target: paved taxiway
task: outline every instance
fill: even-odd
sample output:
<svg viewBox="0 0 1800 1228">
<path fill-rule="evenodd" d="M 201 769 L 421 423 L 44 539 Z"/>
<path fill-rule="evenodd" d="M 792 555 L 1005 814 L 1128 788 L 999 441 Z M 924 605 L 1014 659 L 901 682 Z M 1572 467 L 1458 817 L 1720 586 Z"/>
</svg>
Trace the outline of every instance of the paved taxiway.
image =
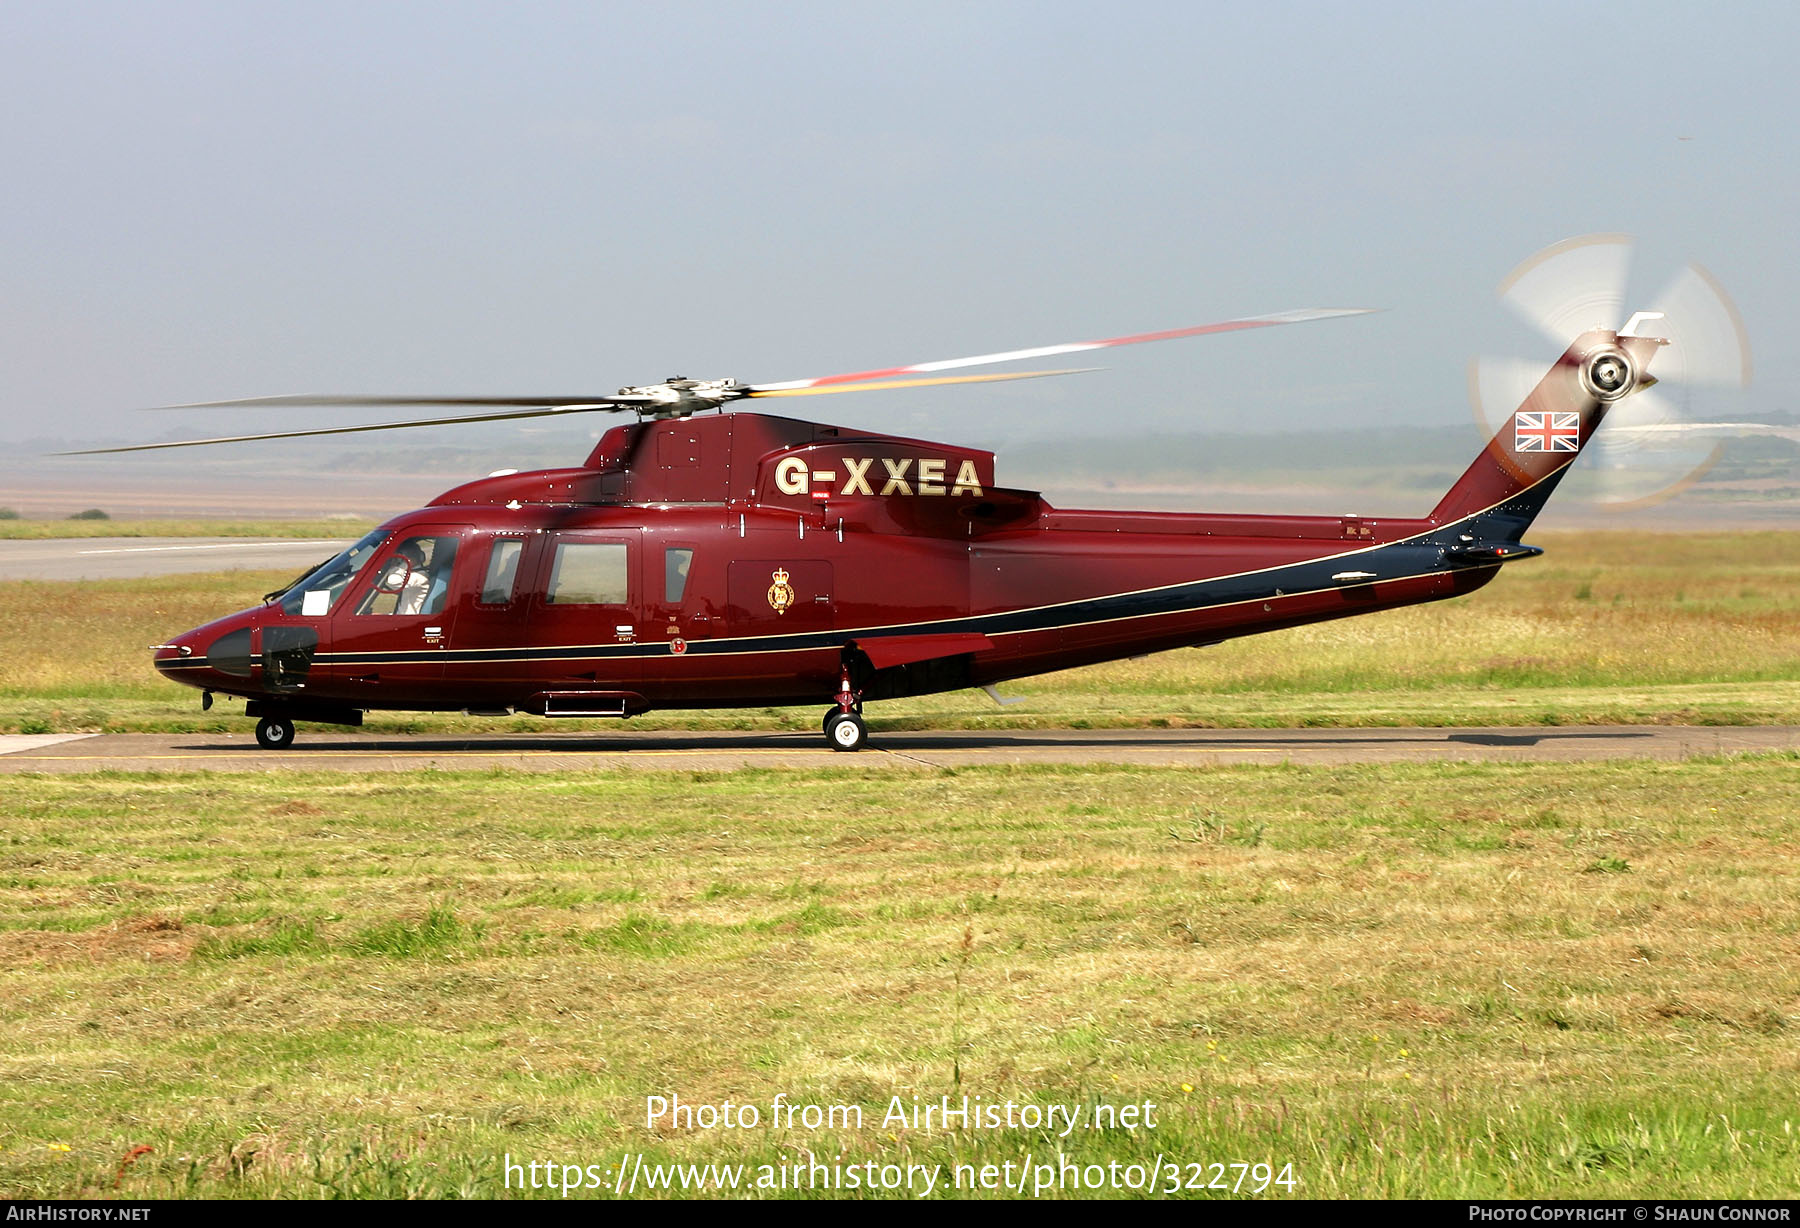
<svg viewBox="0 0 1800 1228">
<path fill-rule="evenodd" d="M 1519 728 L 876 732 L 867 751 L 852 756 L 832 751 L 814 733 L 638 732 L 469 736 L 356 734 L 303 725 L 299 744 L 282 752 L 263 751 L 249 734 L 0 736 L 0 773 L 126 771 L 406 771 L 502 767 L 541 771 L 608 769 L 711 770 L 775 766 L 904 769 L 1010 764 L 1113 764 L 1189 766 L 1218 763 L 1344 764 L 1413 761 L 1513 761 L 1556 762 L 1631 759 L 1675 760 L 1697 755 L 1800 750 L 1800 727 L 1523 727 Z"/>
<path fill-rule="evenodd" d="M 0 580 L 41 580 L 58 581 L 126 578 L 237 569 L 298 571 L 331 557 L 351 539 L 155 538 L 77 538 L 0 541 Z"/>
</svg>

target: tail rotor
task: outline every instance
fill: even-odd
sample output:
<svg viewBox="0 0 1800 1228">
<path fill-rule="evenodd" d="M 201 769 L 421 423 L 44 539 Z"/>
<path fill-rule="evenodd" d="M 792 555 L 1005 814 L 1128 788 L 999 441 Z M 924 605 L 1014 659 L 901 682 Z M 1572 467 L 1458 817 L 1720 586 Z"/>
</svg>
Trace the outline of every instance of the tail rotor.
<svg viewBox="0 0 1800 1228">
<path fill-rule="evenodd" d="M 1602 506 L 1618 509 L 1659 503 L 1693 484 L 1718 460 L 1724 447 L 1722 424 L 1697 421 L 1703 413 L 1714 415 L 1729 391 L 1748 386 L 1752 369 L 1747 338 L 1736 308 L 1714 278 L 1697 264 L 1684 267 L 1650 300 L 1648 309 L 1626 316 L 1626 295 L 1632 272 L 1633 243 L 1626 235 L 1600 234 L 1568 240 L 1546 249 L 1519 266 L 1499 287 L 1500 302 L 1558 349 L 1587 328 L 1617 329 L 1623 335 L 1654 335 L 1668 340 L 1656 359 L 1658 389 L 1642 386 L 1615 404 L 1579 464 L 1589 474 L 1591 497 Z M 1490 434 L 1538 380 L 1542 362 L 1485 356 L 1471 364 L 1470 394 L 1478 426 Z M 1606 400 L 1605 373 L 1595 372 L 1601 381 L 1590 391 Z"/>
</svg>

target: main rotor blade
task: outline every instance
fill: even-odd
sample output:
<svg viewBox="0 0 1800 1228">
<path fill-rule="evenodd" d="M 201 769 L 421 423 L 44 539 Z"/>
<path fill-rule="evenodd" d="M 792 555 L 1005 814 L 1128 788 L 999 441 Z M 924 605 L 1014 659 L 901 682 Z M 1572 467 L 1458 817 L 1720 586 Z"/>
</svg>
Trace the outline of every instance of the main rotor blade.
<svg viewBox="0 0 1800 1228">
<path fill-rule="evenodd" d="M 1090 341 L 1038 347 L 902 366 L 751 386 L 751 395 L 884 380 L 904 375 L 927 373 L 1018 360 L 1022 360 L 1143 343 L 1370 313 L 1379 309 L 1304 309 L 1260 316 L 1248 317 L 1197 326 Z"/>
<path fill-rule="evenodd" d="M 339 427 L 323 428 L 177 441 L 62 452 L 52 454 L 68 456 L 133 452 L 240 442 L 381 431 L 419 427 L 542 417 L 568 413 L 617 410 L 633 407 L 611 403 L 561 405 L 552 407 L 488 414 L 455 416 Z"/>
<path fill-rule="evenodd" d="M 882 390 L 954 384 L 995 382 L 1087 373 L 1102 368 L 1073 368 L 1068 369 L 898 380 L 832 384 L 824 386 L 789 388 L 752 388 L 746 395 L 752 398 L 809 396 L 849 392 Z"/>
<path fill-rule="evenodd" d="M 360 408 L 407 408 L 431 406 L 573 408 L 593 409 L 614 407 L 626 408 L 652 403 L 650 398 L 630 395 L 576 396 L 444 396 L 321 393 L 265 396 L 150 407 L 156 411 L 207 408 L 353 407 Z"/>
</svg>

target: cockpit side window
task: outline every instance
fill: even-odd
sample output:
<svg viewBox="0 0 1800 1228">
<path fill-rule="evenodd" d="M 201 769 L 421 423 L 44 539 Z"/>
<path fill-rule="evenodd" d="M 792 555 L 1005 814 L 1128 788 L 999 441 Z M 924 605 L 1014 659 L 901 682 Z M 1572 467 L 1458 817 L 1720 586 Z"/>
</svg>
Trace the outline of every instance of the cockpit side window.
<svg viewBox="0 0 1800 1228">
<path fill-rule="evenodd" d="M 383 562 L 373 584 L 355 612 L 360 615 L 435 615 L 441 613 L 447 601 L 451 575 L 458 539 L 452 535 L 419 535 L 404 539 Z"/>
<path fill-rule="evenodd" d="M 377 529 L 368 534 L 349 548 L 307 574 L 289 588 L 280 598 L 280 608 L 287 615 L 322 616 L 329 613 L 351 580 L 355 578 L 374 556 L 389 532 L 384 529 Z"/>
</svg>

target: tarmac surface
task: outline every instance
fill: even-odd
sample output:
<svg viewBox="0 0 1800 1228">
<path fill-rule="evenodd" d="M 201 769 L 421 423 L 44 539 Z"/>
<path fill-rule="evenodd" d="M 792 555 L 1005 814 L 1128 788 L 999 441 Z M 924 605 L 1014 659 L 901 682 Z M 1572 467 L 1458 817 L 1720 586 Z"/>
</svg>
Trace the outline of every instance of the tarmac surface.
<svg viewBox="0 0 1800 1228">
<path fill-rule="evenodd" d="M 60 581 L 128 578 L 237 569 L 298 571 L 329 559 L 348 544 L 349 539 L 165 538 L 67 538 L 34 540 L 0 540 L 0 580 Z"/>
<path fill-rule="evenodd" d="M 510 769 L 546 771 L 625 769 L 670 770 L 730 770 L 748 767 L 866 768 L 907 770 L 1009 764 L 1123 764 L 1149 766 L 1255 763 L 1333 764 L 1450 761 L 1564 762 L 1633 759 L 1664 760 L 1745 752 L 1800 751 L 1800 727 L 1695 727 L 1673 726 L 1359 729 L 874 732 L 867 750 L 853 755 L 830 750 L 819 733 L 647 732 L 466 735 L 376 735 L 302 726 L 297 743 L 285 751 L 263 751 L 250 733 L 205 734 L 0 735 L 0 773 L 83 773 L 101 771 L 390 771 Z"/>
</svg>

